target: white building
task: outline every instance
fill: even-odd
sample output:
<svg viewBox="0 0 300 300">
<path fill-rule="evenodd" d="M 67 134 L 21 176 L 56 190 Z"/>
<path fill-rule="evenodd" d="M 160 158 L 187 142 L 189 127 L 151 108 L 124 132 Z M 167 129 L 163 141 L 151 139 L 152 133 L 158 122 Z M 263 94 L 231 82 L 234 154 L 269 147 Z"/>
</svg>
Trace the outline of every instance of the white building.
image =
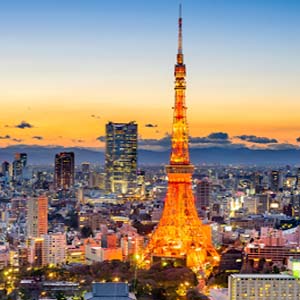
<svg viewBox="0 0 300 300">
<path fill-rule="evenodd" d="M 119 260 L 123 260 L 122 252 L 122 248 L 118 247 L 114 248 L 103 248 L 99 246 L 93 246 L 89 244 L 88 243 L 85 247 L 85 256 L 86 262 L 87 264 L 91 264 L 95 262 L 101 262 L 107 260 L 115 260 L 115 259 Z"/>
<path fill-rule="evenodd" d="M 44 241 L 45 256 L 46 264 L 51 264 L 55 265 L 63 263 L 65 263 L 66 259 L 66 235 L 62 233 L 55 233 L 51 234 L 43 235 Z"/>
<path fill-rule="evenodd" d="M 232 274 L 229 278 L 229 300 L 296 300 L 300 299 L 300 280 L 292 276 L 284 274 Z"/>
</svg>

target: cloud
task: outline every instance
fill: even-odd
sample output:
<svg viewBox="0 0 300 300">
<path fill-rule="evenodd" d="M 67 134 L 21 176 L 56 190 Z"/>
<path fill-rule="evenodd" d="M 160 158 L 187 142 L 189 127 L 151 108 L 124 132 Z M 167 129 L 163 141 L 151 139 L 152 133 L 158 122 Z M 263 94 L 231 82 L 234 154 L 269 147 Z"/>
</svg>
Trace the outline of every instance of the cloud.
<svg viewBox="0 0 300 300">
<path fill-rule="evenodd" d="M 43 137 L 41 136 L 33 136 L 32 139 L 41 140 L 43 140 Z"/>
<path fill-rule="evenodd" d="M 82 139 L 72 139 L 73 142 L 78 143 L 82 143 L 85 141 Z"/>
<path fill-rule="evenodd" d="M 234 144 L 234 143 L 229 142 L 227 143 L 206 143 L 192 144 L 188 145 L 190 146 L 190 149 L 200 149 L 213 148 L 230 149 L 234 149 L 247 148 L 245 144 L 238 143 Z"/>
<path fill-rule="evenodd" d="M 284 143 L 280 144 L 276 143 L 274 144 L 269 144 L 267 147 L 267 149 L 272 150 L 286 150 L 299 149 L 299 146 L 287 143 Z"/>
<path fill-rule="evenodd" d="M 189 137 L 189 146 L 192 148 L 198 148 L 217 147 L 229 145 L 233 145 L 229 138 L 228 133 L 219 132 L 209 134 L 207 137 Z M 139 148 L 143 149 L 154 150 L 166 150 L 171 148 L 171 135 L 167 133 L 163 138 L 159 139 L 145 139 L 139 138 Z M 237 144 L 236 147 L 244 147 L 244 145 Z"/>
<path fill-rule="evenodd" d="M 154 146 L 157 148 L 170 148 L 171 144 L 171 136 L 170 134 L 166 134 L 163 138 L 159 139 L 147 139 L 139 138 L 138 142 L 139 144 L 142 148 L 145 146 L 149 147 L 150 146 Z"/>
<path fill-rule="evenodd" d="M 93 114 L 89 116 L 92 118 L 98 119 L 102 118 L 101 117 L 97 115 Z"/>
<path fill-rule="evenodd" d="M 98 140 L 102 142 L 105 142 L 106 138 L 105 136 L 100 136 L 95 139 Z"/>
<path fill-rule="evenodd" d="M 190 137 L 189 140 L 190 144 L 222 144 L 231 144 L 231 142 L 230 140 L 222 139 L 213 139 L 206 137 Z"/>
<path fill-rule="evenodd" d="M 275 144 L 279 142 L 276 140 L 277 139 L 265 137 L 260 137 L 253 135 L 241 135 L 236 137 L 244 141 L 253 143 L 262 144 Z"/>
<path fill-rule="evenodd" d="M 12 141 L 19 143 L 23 141 L 22 139 L 13 138 Z"/>
<path fill-rule="evenodd" d="M 159 126 L 156 124 L 149 123 L 144 125 L 146 126 L 144 127 L 151 128 L 155 128 Z"/>
<path fill-rule="evenodd" d="M 27 128 L 31 128 L 35 127 L 31 124 L 25 121 L 23 121 L 19 124 L 15 125 L 15 128 L 23 129 Z"/>
<path fill-rule="evenodd" d="M 223 132 L 214 132 L 216 133 L 212 133 L 207 136 L 208 139 L 226 140 L 230 139 L 229 138 L 228 134 Z"/>
<path fill-rule="evenodd" d="M 228 134 L 223 132 L 214 132 L 216 133 L 212 133 L 205 137 L 189 137 L 189 141 L 191 145 L 191 147 L 195 147 L 200 146 L 198 147 L 202 147 L 204 146 L 200 144 L 206 144 L 209 146 L 230 144 L 232 143 L 230 139 Z"/>
<path fill-rule="evenodd" d="M 4 136 L 0 136 L 0 139 L 11 139 L 11 136 L 10 135 L 6 135 Z"/>
</svg>

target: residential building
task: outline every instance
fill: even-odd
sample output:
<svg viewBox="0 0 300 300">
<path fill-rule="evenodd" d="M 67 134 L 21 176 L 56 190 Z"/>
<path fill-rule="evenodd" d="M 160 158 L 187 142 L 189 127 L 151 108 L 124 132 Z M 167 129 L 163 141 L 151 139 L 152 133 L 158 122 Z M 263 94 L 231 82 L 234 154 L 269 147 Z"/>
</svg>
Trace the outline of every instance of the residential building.
<svg viewBox="0 0 300 300">
<path fill-rule="evenodd" d="M 66 235 L 62 233 L 53 233 L 51 234 L 43 235 L 44 243 L 45 255 L 45 259 L 47 264 L 57 265 L 63 263 L 65 263 L 66 259 Z"/>
<path fill-rule="evenodd" d="M 27 203 L 28 207 L 27 222 L 27 236 L 36 238 L 48 233 L 48 200 L 47 196 L 43 195 L 42 195 L 38 197 L 33 197 L 29 198 Z"/>
</svg>

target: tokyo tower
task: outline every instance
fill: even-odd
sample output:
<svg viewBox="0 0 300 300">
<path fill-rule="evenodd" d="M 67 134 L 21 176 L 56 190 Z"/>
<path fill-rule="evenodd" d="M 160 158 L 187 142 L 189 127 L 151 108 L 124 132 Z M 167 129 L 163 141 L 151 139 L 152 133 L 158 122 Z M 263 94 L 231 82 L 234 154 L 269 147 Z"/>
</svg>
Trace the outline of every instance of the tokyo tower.
<svg viewBox="0 0 300 300">
<path fill-rule="evenodd" d="M 156 229 L 152 235 L 144 253 L 144 257 L 147 263 L 163 260 L 180 261 L 193 270 L 201 270 L 205 275 L 209 274 L 212 267 L 218 265 L 219 259 L 219 255 L 216 251 L 211 242 L 210 225 L 204 225 L 199 218 L 196 210 L 192 188 L 192 175 L 195 167 L 190 163 L 188 141 L 188 128 L 186 114 L 185 98 L 186 82 L 185 78 L 186 74 L 186 69 L 183 58 L 182 43 L 182 28 L 181 5 L 180 10 L 178 24 L 179 28 L 178 37 L 178 45 L 177 62 L 175 66 L 175 102 L 173 115 L 172 136 L 172 147 L 169 165 L 165 166 L 168 177 L 168 188 L 163 213 L 159 223 Z"/>
</svg>

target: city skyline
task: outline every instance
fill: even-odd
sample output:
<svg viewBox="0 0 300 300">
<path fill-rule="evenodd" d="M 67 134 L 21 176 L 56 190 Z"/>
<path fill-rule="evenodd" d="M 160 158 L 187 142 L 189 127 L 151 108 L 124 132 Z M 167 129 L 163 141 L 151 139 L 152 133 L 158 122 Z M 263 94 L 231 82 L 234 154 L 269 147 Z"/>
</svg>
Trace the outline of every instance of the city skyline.
<svg viewBox="0 0 300 300">
<path fill-rule="evenodd" d="M 19 144 L 56 145 L 90 147 L 104 147 L 103 140 L 106 122 L 137 122 L 144 147 L 160 149 L 169 138 L 172 115 L 169 108 L 173 105 L 173 75 L 170 71 L 175 61 L 175 55 L 170 55 L 176 47 L 176 18 L 178 14 L 178 4 L 173 1 L 116 1 L 104 2 L 90 1 L 88 5 L 82 1 L 65 1 L 61 3 L 29 1 L 25 4 L 18 1 L 19 5 L 2 3 L 0 24 L 3 29 L 2 41 L 3 47 L 0 51 L 1 77 L 3 84 L 0 95 L 3 100 L 0 130 L 0 146 Z M 245 144 L 249 146 L 280 148 L 298 144 L 296 140 L 300 135 L 298 100 L 300 93 L 297 89 L 300 63 L 297 59 L 297 54 L 300 45 L 298 12 L 300 5 L 292 1 L 244 1 L 240 4 L 233 1 L 194 1 L 184 0 L 183 4 L 184 30 L 184 50 L 188 67 L 188 87 L 187 91 L 189 130 L 195 148 L 213 144 Z"/>
</svg>

